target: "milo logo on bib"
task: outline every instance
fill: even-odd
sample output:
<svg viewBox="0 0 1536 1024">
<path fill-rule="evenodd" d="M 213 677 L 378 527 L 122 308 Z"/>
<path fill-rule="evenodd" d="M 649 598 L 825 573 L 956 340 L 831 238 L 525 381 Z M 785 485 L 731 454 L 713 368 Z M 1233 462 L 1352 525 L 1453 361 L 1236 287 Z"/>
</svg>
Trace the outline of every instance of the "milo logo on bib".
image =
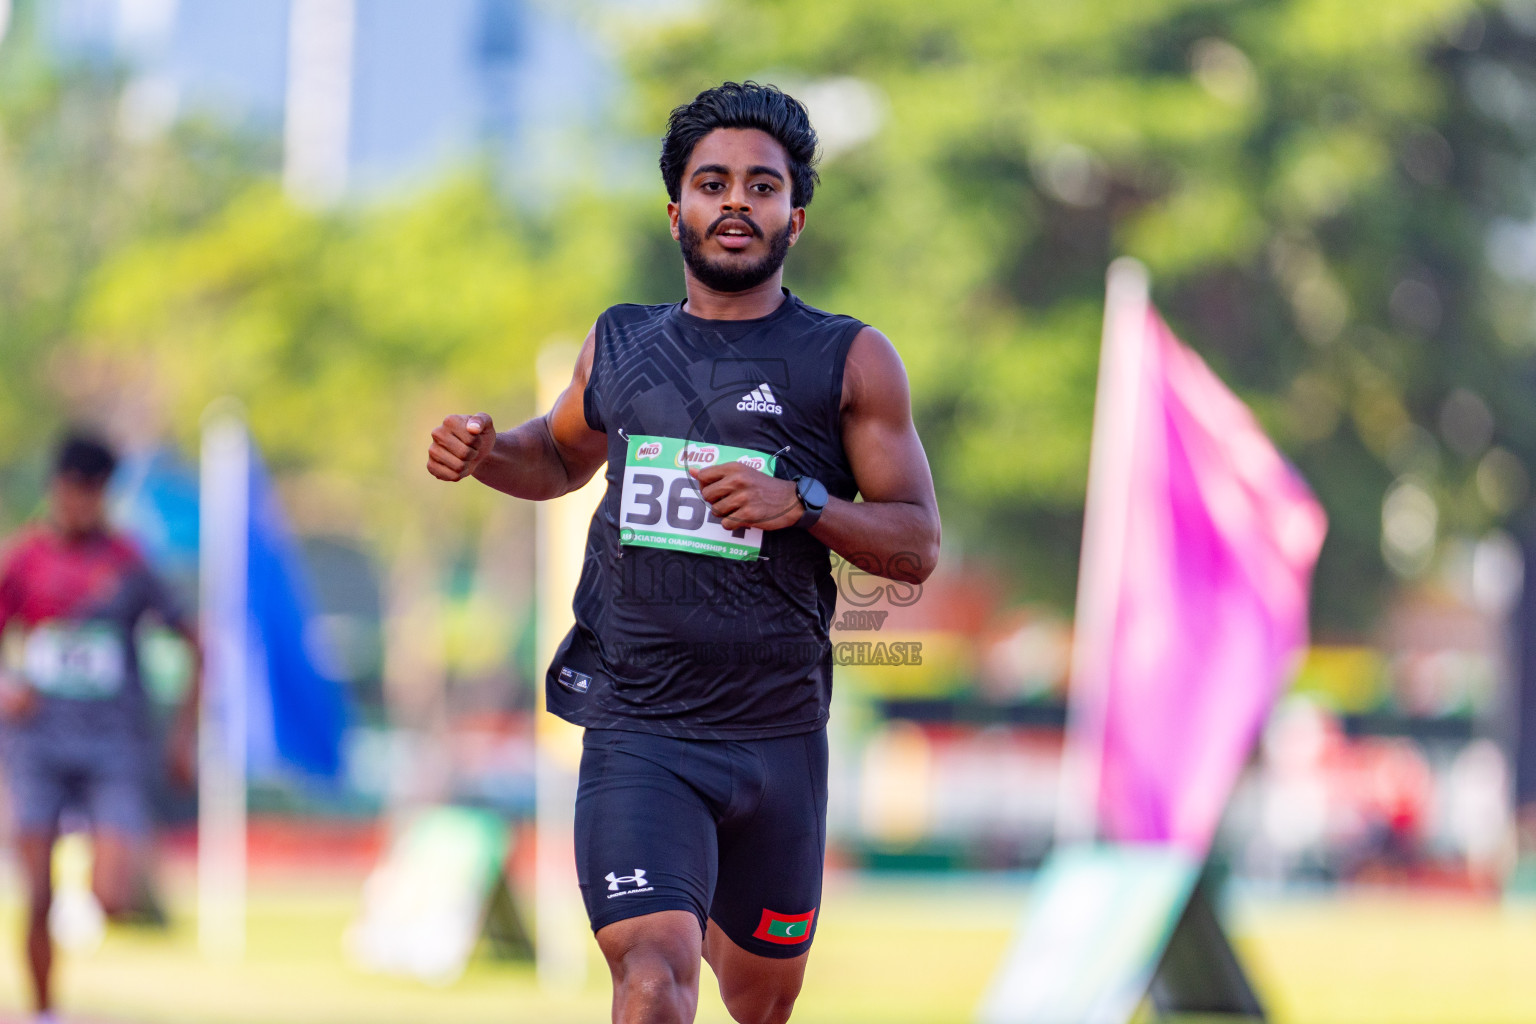
<svg viewBox="0 0 1536 1024">
<path fill-rule="evenodd" d="M 702 469 L 714 464 L 719 459 L 719 448 L 715 446 L 699 446 L 691 443 L 686 445 L 676 454 L 675 461 L 677 466 L 685 470 L 690 469 Z"/>
<path fill-rule="evenodd" d="M 687 472 L 734 461 L 771 476 L 775 472 L 776 457 L 748 449 L 672 438 L 636 435 L 629 437 L 623 481 L 620 515 L 620 543 L 627 546 L 651 547 L 738 560 L 755 560 L 760 556 L 762 530 L 744 527 L 727 530 L 700 495 L 698 485 Z"/>
</svg>

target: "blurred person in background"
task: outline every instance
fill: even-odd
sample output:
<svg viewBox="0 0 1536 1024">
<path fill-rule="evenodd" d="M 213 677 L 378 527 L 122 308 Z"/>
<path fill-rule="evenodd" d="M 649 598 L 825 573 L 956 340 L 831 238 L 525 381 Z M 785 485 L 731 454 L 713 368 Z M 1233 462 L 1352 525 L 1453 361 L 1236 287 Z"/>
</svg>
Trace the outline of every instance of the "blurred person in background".
<svg viewBox="0 0 1536 1024">
<path fill-rule="evenodd" d="M 132 542 L 108 527 L 104 493 L 117 461 L 112 449 L 92 433 L 74 432 L 60 444 L 50 482 L 46 519 L 23 530 L 0 559 L 0 636 L 6 656 L 0 665 L 0 727 L 28 901 L 26 944 L 38 1022 L 52 1021 L 50 909 L 53 899 L 52 854 L 65 810 L 82 811 L 91 827 L 94 893 L 109 918 L 130 911 L 151 827 L 149 787 L 157 765 L 149 703 L 140 675 L 134 632 L 143 616 L 153 613 L 198 651 L 193 626 L 163 581 L 154 574 Z M 198 684 L 194 683 L 170 733 L 171 771 L 179 782 L 190 783 L 194 768 Z"/>
<path fill-rule="evenodd" d="M 938 558 L 940 524 L 930 468 L 911 418 L 907 375 L 891 341 L 862 322 L 809 307 L 782 286 L 782 263 L 801 232 L 815 183 L 816 135 L 802 104 L 773 87 L 724 83 L 672 111 L 660 156 L 672 234 L 683 252 L 685 300 L 658 306 L 618 305 L 603 313 L 585 340 L 571 382 L 550 412 L 498 436 L 488 414 L 450 416 L 432 433 L 428 471 L 448 482 L 471 476 L 512 496 L 540 500 L 571 493 L 607 464 L 605 497 L 592 519 L 572 628 L 547 671 L 549 710 L 585 728 L 575 819 L 577 869 L 591 924 L 614 979 L 613 1019 L 622 1024 L 682 1024 L 695 1018 L 701 957 L 713 967 L 725 1006 L 738 1022 L 787 1022 L 798 997 L 820 907 L 827 803 L 827 723 L 833 667 L 829 632 L 837 594 L 828 549 L 874 573 L 914 584 L 928 578 Z"/>
</svg>

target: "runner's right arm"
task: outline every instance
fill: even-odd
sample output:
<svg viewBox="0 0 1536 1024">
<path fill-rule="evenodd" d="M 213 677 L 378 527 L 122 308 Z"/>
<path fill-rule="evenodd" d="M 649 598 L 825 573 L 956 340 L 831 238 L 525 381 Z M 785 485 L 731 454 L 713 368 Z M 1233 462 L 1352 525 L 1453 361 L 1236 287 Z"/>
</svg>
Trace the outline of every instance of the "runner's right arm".
<svg viewBox="0 0 1536 1024">
<path fill-rule="evenodd" d="M 0 720 L 18 721 L 28 716 L 36 704 L 36 693 L 24 679 L 10 673 L 4 664 L 0 662 Z M 0 554 L 0 640 L 3 640 L 9 621 L 18 613 L 21 602 L 21 582 L 17 562 L 19 557 L 16 547 L 12 546 Z"/>
<path fill-rule="evenodd" d="M 15 547 L 10 545 L 0 550 L 0 636 L 3 636 L 10 619 L 19 609 L 20 600 L 18 575 L 14 566 L 17 559 Z M 1 672 L 4 665 L 0 665 Z"/>
<path fill-rule="evenodd" d="M 538 501 L 558 497 L 584 485 L 607 460 L 607 436 L 587 426 L 584 409 L 584 395 L 591 369 L 595 347 L 595 325 L 583 344 L 570 384 L 559 396 L 550 411 L 511 430 L 496 434 L 490 414 L 450 415 L 433 431 L 426 469 L 436 478 L 454 483 L 472 475 L 486 485 L 516 497 Z"/>
</svg>

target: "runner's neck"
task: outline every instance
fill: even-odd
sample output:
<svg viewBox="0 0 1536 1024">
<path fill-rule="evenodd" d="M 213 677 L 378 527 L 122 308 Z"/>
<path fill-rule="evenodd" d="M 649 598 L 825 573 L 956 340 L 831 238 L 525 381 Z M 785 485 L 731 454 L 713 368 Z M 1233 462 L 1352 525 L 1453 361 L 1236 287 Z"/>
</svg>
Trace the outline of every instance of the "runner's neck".
<svg viewBox="0 0 1536 1024">
<path fill-rule="evenodd" d="M 740 292 L 721 292 L 706 286 L 685 269 L 686 299 L 682 307 L 683 312 L 701 319 L 720 320 L 748 320 L 761 319 L 772 314 L 787 300 L 782 284 L 782 269 L 760 284 Z"/>
<path fill-rule="evenodd" d="M 91 528 L 81 531 L 70 531 L 55 521 L 47 520 L 47 529 L 57 541 L 65 546 L 81 546 L 101 540 L 109 534 L 105 524 L 99 524 Z"/>
</svg>

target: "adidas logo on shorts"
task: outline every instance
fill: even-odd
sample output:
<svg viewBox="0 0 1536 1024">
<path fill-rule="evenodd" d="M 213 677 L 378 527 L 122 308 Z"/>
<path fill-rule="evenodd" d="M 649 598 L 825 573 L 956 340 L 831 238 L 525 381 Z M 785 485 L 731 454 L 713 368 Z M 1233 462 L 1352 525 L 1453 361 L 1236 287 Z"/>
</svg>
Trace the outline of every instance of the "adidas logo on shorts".
<svg viewBox="0 0 1536 1024">
<path fill-rule="evenodd" d="M 751 392 L 743 396 L 736 406 L 739 411 L 757 412 L 778 415 L 782 414 L 782 407 L 775 398 L 768 383 L 764 383 Z"/>
</svg>

